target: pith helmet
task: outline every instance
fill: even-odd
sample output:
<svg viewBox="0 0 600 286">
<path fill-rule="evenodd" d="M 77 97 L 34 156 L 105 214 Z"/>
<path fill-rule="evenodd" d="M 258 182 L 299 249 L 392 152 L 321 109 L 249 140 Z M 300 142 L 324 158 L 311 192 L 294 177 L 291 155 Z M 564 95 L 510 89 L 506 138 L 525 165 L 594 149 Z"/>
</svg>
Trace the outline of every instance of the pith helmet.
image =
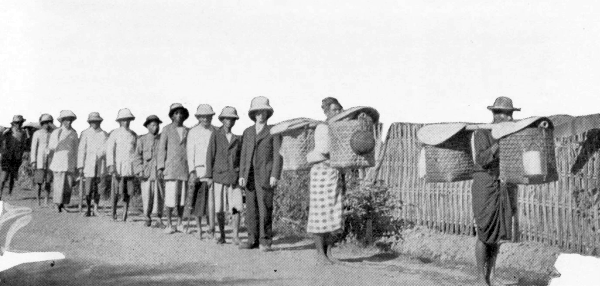
<svg viewBox="0 0 600 286">
<path fill-rule="evenodd" d="M 503 111 L 519 111 L 522 109 L 518 108 L 514 108 L 513 105 L 512 99 L 511 99 L 507 97 L 497 97 L 495 101 L 493 106 L 488 106 L 487 108 L 492 111 L 496 110 Z"/>
<path fill-rule="evenodd" d="M 227 106 L 222 109 L 221 113 L 218 118 L 220 120 L 227 118 L 239 119 L 239 117 L 235 108 L 230 106 Z"/>
<path fill-rule="evenodd" d="M 162 122 L 159 118 L 159 117 L 155 115 L 151 115 L 147 117 L 143 125 L 145 127 L 150 123 L 154 121 L 158 122 L 160 125 Z"/>
<path fill-rule="evenodd" d="M 102 122 L 103 120 L 103 119 L 98 112 L 91 112 L 88 117 L 88 122 Z"/>
<path fill-rule="evenodd" d="M 197 109 L 195 116 L 205 116 L 214 115 L 215 113 L 210 105 L 206 104 L 200 104 Z"/>
<path fill-rule="evenodd" d="M 49 114 L 42 114 L 39 119 L 39 123 L 42 124 L 46 122 L 50 122 L 52 123 L 53 121 L 53 117 Z"/>
<path fill-rule="evenodd" d="M 185 121 L 189 116 L 189 112 L 182 104 L 178 103 L 174 103 L 170 106 L 169 115 L 170 119 L 176 110 L 183 110 L 184 114 L 184 117 L 183 121 Z"/>
<path fill-rule="evenodd" d="M 258 111 L 266 110 L 268 113 L 267 118 L 269 118 L 273 115 L 274 111 L 272 107 L 270 106 L 268 98 L 261 96 L 259 96 L 254 98 L 251 102 L 251 106 L 248 113 L 249 117 L 254 121 L 255 121 L 255 113 Z"/>
<path fill-rule="evenodd" d="M 60 122 L 61 122 L 65 119 L 69 118 L 73 121 L 77 119 L 75 113 L 70 110 L 62 110 L 60 113 L 59 117 L 56 119 Z"/>
<path fill-rule="evenodd" d="M 135 118 L 134 116 L 128 108 L 124 108 L 119 110 L 116 121 L 127 120 L 134 120 Z"/>
</svg>

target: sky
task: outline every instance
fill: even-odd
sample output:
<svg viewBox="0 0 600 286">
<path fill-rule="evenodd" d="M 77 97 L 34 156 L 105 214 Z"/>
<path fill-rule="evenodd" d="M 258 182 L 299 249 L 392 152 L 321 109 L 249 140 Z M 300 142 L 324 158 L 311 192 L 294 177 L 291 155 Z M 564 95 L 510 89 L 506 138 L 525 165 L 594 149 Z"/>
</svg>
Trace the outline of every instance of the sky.
<svg viewBox="0 0 600 286">
<path fill-rule="evenodd" d="M 258 1 L 57 0 L 49 1 L 3 0 L 0 9 L 0 124 L 7 127 L 14 114 L 23 114 L 28 121 L 36 121 L 42 113 L 50 113 L 56 118 L 62 109 L 72 109 L 78 117 L 73 126 L 80 132 L 87 127 L 87 114 L 97 110 L 104 118 L 103 128 L 107 131 L 117 127 L 115 120 L 118 110 L 127 106 L 137 118 L 131 127 L 140 134 L 146 133 L 142 123 L 147 115 L 156 114 L 166 122 L 170 103 L 183 103 L 193 114 L 200 103 L 210 103 L 217 113 L 226 105 L 235 106 L 241 118 L 233 131 L 239 134 L 252 123 L 246 114 L 254 96 L 267 96 L 275 110 L 271 123 L 297 117 L 324 118 L 320 105 L 322 97 L 337 97 L 344 107 L 371 106 L 378 110 L 386 127 L 392 122 L 488 122 L 492 117 L 486 108 L 499 96 L 510 96 L 523 111 L 516 114 L 517 118 L 558 114 L 582 115 L 597 113 L 600 91 L 600 21 L 597 15 L 600 3 L 571 1 L 343 1 L 286 0 Z M 184 123 L 192 127 L 197 121 L 192 117 Z"/>
</svg>

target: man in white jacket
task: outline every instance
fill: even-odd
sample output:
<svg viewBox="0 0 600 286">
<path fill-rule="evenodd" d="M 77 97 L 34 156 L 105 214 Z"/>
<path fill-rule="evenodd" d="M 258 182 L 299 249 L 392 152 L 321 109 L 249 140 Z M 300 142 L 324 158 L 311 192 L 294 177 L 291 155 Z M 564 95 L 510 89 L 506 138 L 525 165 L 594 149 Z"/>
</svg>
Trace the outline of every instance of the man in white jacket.
<svg viewBox="0 0 600 286">
<path fill-rule="evenodd" d="M 105 186 L 106 165 L 105 158 L 106 151 L 105 146 L 108 136 L 107 132 L 100 128 L 103 119 L 98 112 L 91 112 L 88 117 L 89 128 L 83 131 L 81 134 L 78 151 L 78 166 L 79 176 L 85 178 L 85 196 L 87 208 L 85 216 L 91 216 L 91 202 L 94 201 L 94 215 L 98 215 L 98 206 L 100 199 L 100 194 L 98 190 L 104 190 Z"/>
<path fill-rule="evenodd" d="M 127 221 L 130 195 L 133 195 L 135 170 L 135 154 L 137 135 L 129 128 L 130 124 L 135 118 L 129 109 L 126 108 L 119 110 L 116 121 L 120 124 L 119 128 L 112 130 L 106 144 L 106 155 L 108 172 L 112 177 L 111 195 L 113 220 L 117 220 L 117 212 L 116 212 L 119 195 L 121 195 L 125 204 L 125 209 L 123 215 L 123 221 Z"/>
<path fill-rule="evenodd" d="M 34 172 L 34 177 L 33 179 L 34 183 L 38 185 L 38 192 L 37 194 L 38 206 L 41 205 L 41 197 L 42 189 L 46 190 L 45 206 L 48 206 L 48 200 L 50 196 L 50 184 L 52 180 L 51 172 L 49 170 L 49 160 L 47 152 L 49 140 L 54 127 L 52 123 L 54 118 L 48 114 L 42 114 L 39 121 L 42 128 L 33 133 L 30 156 L 31 168 Z"/>
<path fill-rule="evenodd" d="M 78 117 L 70 110 L 62 110 L 57 120 L 61 123 L 61 127 L 52 132 L 49 142 L 48 151 L 52 156 L 50 167 L 53 173 L 53 189 L 54 193 L 53 198 L 54 202 L 57 206 L 59 212 L 63 212 L 64 206 L 70 202 L 71 192 L 75 172 L 76 172 L 78 139 L 77 132 L 71 126 L 72 122 Z"/>
<path fill-rule="evenodd" d="M 208 233 L 208 239 L 214 238 L 215 224 L 214 195 L 212 187 L 206 174 L 206 167 L 208 147 L 212 133 L 217 129 L 210 124 L 215 113 L 210 105 L 206 104 L 200 104 L 195 115 L 200 122 L 189 130 L 187 141 L 187 150 L 188 164 L 190 175 L 189 183 L 190 187 L 188 188 L 189 192 L 186 202 L 186 215 L 195 217 L 197 225 L 197 232 L 198 238 L 202 239 L 201 218 L 205 214 L 207 215 L 209 228 Z"/>
</svg>

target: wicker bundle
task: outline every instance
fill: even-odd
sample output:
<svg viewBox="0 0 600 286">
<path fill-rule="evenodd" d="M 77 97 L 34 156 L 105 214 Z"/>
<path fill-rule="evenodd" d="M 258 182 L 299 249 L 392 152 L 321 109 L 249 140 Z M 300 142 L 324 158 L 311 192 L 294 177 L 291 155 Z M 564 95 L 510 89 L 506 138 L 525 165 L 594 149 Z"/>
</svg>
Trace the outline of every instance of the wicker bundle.
<svg viewBox="0 0 600 286">
<path fill-rule="evenodd" d="M 556 166 L 555 150 L 555 146 L 553 138 L 553 128 L 552 123 L 548 120 L 541 120 L 534 123 L 529 126 L 507 136 L 501 138 L 499 142 L 500 150 L 500 179 L 508 183 L 523 184 L 541 184 L 556 181 L 558 177 Z"/>
<path fill-rule="evenodd" d="M 442 143 L 437 145 L 425 145 L 422 150 L 421 161 L 422 166 L 420 168 L 421 172 L 425 173 L 420 175 L 425 178 L 426 182 L 453 182 L 472 179 L 473 167 L 472 151 L 471 153 L 470 138 L 473 132 L 463 130 Z"/>
<path fill-rule="evenodd" d="M 330 161 L 331 167 L 338 168 L 363 168 L 375 166 L 375 161 L 374 150 L 360 155 L 353 151 L 351 144 L 352 138 L 360 132 L 369 132 L 375 136 L 374 131 L 374 122 L 373 118 L 365 113 L 361 113 L 355 120 L 329 122 L 330 133 Z"/>
<path fill-rule="evenodd" d="M 282 133 L 282 142 L 280 150 L 280 153 L 283 157 L 283 170 L 305 170 L 310 169 L 310 165 L 307 161 L 307 154 L 314 149 L 315 144 L 314 137 L 314 127 L 306 125 L 306 126 Z"/>
</svg>

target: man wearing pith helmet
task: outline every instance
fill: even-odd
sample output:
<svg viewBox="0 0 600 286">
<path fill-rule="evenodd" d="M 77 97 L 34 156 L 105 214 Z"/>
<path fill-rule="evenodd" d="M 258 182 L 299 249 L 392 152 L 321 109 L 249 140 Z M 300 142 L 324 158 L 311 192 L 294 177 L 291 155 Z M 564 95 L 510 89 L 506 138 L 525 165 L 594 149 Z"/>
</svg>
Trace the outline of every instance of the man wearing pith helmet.
<svg viewBox="0 0 600 286">
<path fill-rule="evenodd" d="M 103 192 L 105 188 L 106 162 L 106 153 L 105 144 L 108 138 L 108 134 L 100 127 L 103 119 L 98 112 L 91 112 L 88 117 L 89 128 L 83 131 L 80 136 L 78 152 L 78 162 L 77 166 L 79 171 L 79 176 L 85 179 L 79 183 L 83 183 L 85 187 L 85 197 L 87 205 L 87 210 L 84 216 L 91 216 L 91 203 L 94 202 L 94 215 L 98 215 L 98 206 L 100 199 L 100 194 L 99 189 Z"/>
<path fill-rule="evenodd" d="M 157 217 L 157 222 L 156 227 L 163 228 L 162 218 L 162 214 L 164 206 L 164 189 L 162 185 L 157 179 L 157 152 L 160 139 L 160 133 L 159 135 L 161 121 L 157 115 L 149 115 L 143 125 L 148 130 L 147 134 L 141 136 L 138 140 L 136 148 L 136 173 L 141 182 L 141 188 L 144 214 L 146 218 L 145 226 L 151 227 L 151 215 L 154 213 Z"/>
<path fill-rule="evenodd" d="M 223 109 L 218 118 L 222 122 L 222 126 L 212 134 L 209 142 L 208 149 L 206 167 L 206 175 L 209 185 L 213 185 L 215 201 L 215 208 L 220 234 L 220 236 L 217 242 L 221 244 L 225 242 L 225 213 L 230 211 L 232 215 L 233 233 L 233 243 L 238 246 L 240 242 L 238 233 L 240 222 L 240 214 L 243 209 L 243 202 L 242 191 L 238 184 L 239 171 L 241 147 L 242 144 L 241 137 L 232 133 L 232 129 L 238 117 L 236 108 L 228 106 Z"/>
<path fill-rule="evenodd" d="M 490 129 L 478 129 L 473 133 L 472 146 L 474 161 L 474 168 L 472 190 L 472 205 L 477 229 L 476 256 L 478 276 L 482 283 L 490 285 L 499 249 L 499 241 L 512 238 L 512 214 L 514 210 L 511 197 L 517 189 L 515 185 L 504 183 L 499 180 L 499 143 L 497 139 L 493 138 Z M 514 107 L 511 99 L 507 97 L 498 97 L 492 106 L 487 106 L 493 115 L 493 123 L 499 123 L 513 120 L 513 111 L 521 111 Z"/>
<path fill-rule="evenodd" d="M 39 119 L 41 127 L 39 130 L 35 131 L 32 138 L 30 158 L 31 166 L 32 170 L 34 170 L 34 174 L 33 179 L 34 183 L 38 185 L 38 190 L 37 195 L 38 205 L 41 205 L 41 197 L 42 189 L 46 190 L 45 204 L 43 205 L 47 206 L 50 195 L 50 184 L 52 180 L 52 175 L 48 168 L 49 166 L 49 160 L 47 151 L 51 133 L 54 129 L 53 118 L 50 114 L 42 114 Z"/>
<path fill-rule="evenodd" d="M 50 165 L 50 169 L 53 173 L 53 200 L 61 213 L 65 206 L 69 204 L 71 196 L 74 177 L 76 173 L 77 161 L 78 136 L 76 131 L 71 126 L 73 121 L 77 119 L 76 115 L 71 110 L 62 110 L 57 120 L 61 123 L 61 127 L 54 130 L 51 135 L 48 145 L 48 151 L 52 157 Z"/>
<path fill-rule="evenodd" d="M 111 197 L 112 207 L 112 214 L 113 220 L 117 220 L 117 207 L 119 196 L 122 196 L 122 199 L 125 204 L 125 208 L 123 214 L 123 221 L 127 220 L 130 197 L 133 195 L 134 187 L 134 178 L 135 174 L 134 170 L 135 150 L 136 146 L 137 134 L 130 129 L 130 124 L 135 118 L 129 109 L 126 108 L 119 110 L 116 120 L 119 123 L 120 127 L 111 131 L 106 143 L 106 153 L 108 172 L 112 177 Z"/>
<path fill-rule="evenodd" d="M 182 123 L 190 116 L 188 111 L 181 103 L 175 103 L 170 106 L 169 115 L 173 123 L 164 126 L 159 143 L 157 164 L 158 172 L 158 179 L 165 182 L 165 201 L 167 220 L 167 226 L 163 232 L 171 234 L 178 230 L 183 232 L 183 226 L 182 222 L 189 171 L 187 162 L 186 149 L 188 130 Z M 177 210 L 178 219 L 176 228 L 172 226 L 171 217 L 173 209 Z"/>
<path fill-rule="evenodd" d="M 240 246 L 241 249 L 250 249 L 259 248 L 263 251 L 270 251 L 272 242 L 272 227 L 273 195 L 282 171 L 282 158 L 279 153 L 281 144 L 281 136 L 269 134 L 272 126 L 266 124 L 274 111 L 266 97 L 259 96 L 252 100 L 248 115 L 255 123 L 243 132 L 239 179 L 240 186 L 246 188 L 246 224 L 248 231 L 248 242 Z"/>
<path fill-rule="evenodd" d="M 6 131 L 0 138 L 0 147 L 1 159 L 0 163 L 2 171 L 1 171 L 0 199 L 7 181 L 9 189 L 8 194 L 11 195 L 14 188 L 15 181 L 18 180 L 18 171 L 22 163 L 23 154 L 29 146 L 28 145 L 28 139 L 25 130 L 23 130 L 22 126 L 25 120 L 22 115 L 15 115 L 11 123 L 11 128 Z"/>
<path fill-rule="evenodd" d="M 187 159 L 190 176 L 189 181 L 188 194 L 186 198 L 186 215 L 195 217 L 197 225 L 197 238 L 202 239 L 201 217 L 206 215 L 208 224 L 208 239 L 214 238 L 215 224 L 214 201 L 214 193 L 212 187 L 208 182 L 206 175 L 206 158 L 210 137 L 216 128 L 212 124 L 212 119 L 215 113 L 210 105 L 206 104 L 200 104 L 197 109 L 195 115 L 198 120 L 198 124 L 190 129 L 187 139 Z"/>
</svg>

